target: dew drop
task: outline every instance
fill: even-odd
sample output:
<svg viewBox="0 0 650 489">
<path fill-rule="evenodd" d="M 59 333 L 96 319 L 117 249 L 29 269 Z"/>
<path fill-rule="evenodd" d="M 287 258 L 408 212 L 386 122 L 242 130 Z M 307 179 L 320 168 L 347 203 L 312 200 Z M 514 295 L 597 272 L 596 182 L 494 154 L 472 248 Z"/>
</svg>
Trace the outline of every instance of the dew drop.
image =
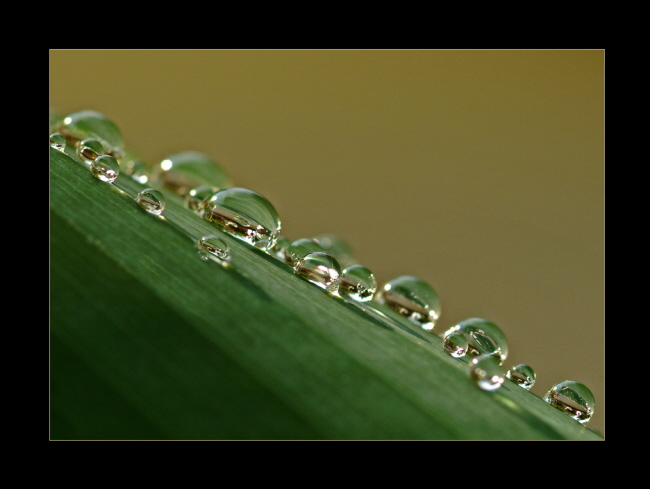
<svg viewBox="0 0 650 489">
<path fill-rule="evenodd" d="M 93 139 L 87 139 L 78 143 L 77 148 L 77 155 L 81 161 L 90 167 L 93 161 L 98 157 L 106 153 L 105 148 L 99 140 Z"/>
<path fill-rule="evenodd" d="M 118 160 L 121 168 L 121 173 L 130 177 L 138 183 L 145 184 L 150 180 L 150 169 L 148 164 L 140 157 L 130 150 L 126 149 L 123 157 Z"/>
<path fill-rule="evenodd" d="M 221 238 L 215 235 L 207 235 L 209 236 L 204 236 L 197 241 L 197 247 L 199 255 L 202 259 L 208 261 L 208 260 L 213 261 L 225 266 L 231 261 L 231 257 L 228 244 Z"/>
<path fill-rule="evenodd" d="M 301 277 L 321 288 L 325 289 L 330 292 L 336 292 L 339 286 L 342 268 L 336 259 L 327 253 L 318 251 L 307 254 L 294 268 L 294 272 Z"/>
<path fill-rule="evenodd" d="M 66 143 L 65 138 L 59 133 L 54 133 L 50 134 L 50 146 L 55 149 L 63 152 L 65 151 Z"/>
<path fill-rule="evenodd" d="M 280 235 L 277 240 L 275 244 L 270 251 L 273 256 L 279 260 L 285 262 L 285 253 L 291 242 L 286 236 Z"/>
<path fill-rule="evenodd" d="M 91 170 L 94 176 L 104 182 L 113 183 L 119 175 L 120 170 L 118 161 L 113 157 L 109 155 L 101 155 L 91 162 Z"/>
<path fill-rule="evenodd" d="M 525 364 L 517 364 L 510 368 L 506 373 L 506 377 L 524 389 L 529 390 L 535 384 L 536 378 L 536 374 L 533 369 L 529 366 Z"/>
<path fill-rule="evenodd" d="M 498 359 L 491 355 L 479 355 L 472 358 L 470 365 L 470 377 L 482 390 L 489 391 L 493 391 L 499 389 L 503 384 L 505 380 L 505 376 L 504 371 Z"/>
<path fill-rule="evenodd" d="M 294 267 L 302 261 L 307 254 L 315 252 L 325 252 L 324 248 L 319 243 L 313 239 L 305 238 L 301 238 L 291 242 L 285 251 L 285 262 L 292 267 Z"/>
<path fill-rule="evenodd" d="M 507 342 L 505 336 L 499 327 L 493 323 L 481 318 L 470 318 L 460 322 L 446 331 L 443 336 L 443 342 L 446 342 L 450 336 L 459 334 L 465 336 L 467 343 L 466 354 L 474 356 L 485 354 L 495 356 L 501 364 L 507 358 L 508 352 Z M 454 336 L 454 338 L 450 338 L 450 343 L 459 342 L 458 337 Z M 463 356 L 459 354 L 454 356 Z M 449 352 L 445 346 L 445 350 Z"/>
<path fill-rule="evenodd" d="M 166 204 L 165 198 L 162 192 L 151 188 L 147 188 L 139 192 L 135 199 L 136 201 L 143 209 L 152 214 L 160 216 L 164 211 Z"/>
<path fill-rule="evenodd" d="M 77 146 L 78 142 L 88 139 L 95 139 L 101 142 L 106 149 L 106 153 L 116 158 L 121 158 L 124 152 L 122 136 L 117 126 L 104 115 L 98 112 L 90 110 L 84 110 L 70 114 L 64 118 L 58 127 L 58 130 L 72 146 Z"/>
<path fill-rule="evenodd" d="M 192 189 L 185 195 L 184 203 L 185 207 L 192 210 L 199 215 L 202 214 L 206 200 L 214 194 L 219 189 L 208 185 L 202 185 Z"/>
<path fill-rule="evenodd" d="M 233 187 L 217 191 L 205 201 L 202 213 L 203 218 L 213 223 L 229 234 L 267 252 L 272 249 L 278 238 L 282 226 L 277 212 L 271 203 L 263 196 L 251 190 L 238 187 Z"/>
<path fill-rule="evenodd" d="M 322 234 L 314 238 L 315 241 L 320 244 L 324 251 L 337 259 L 340 265 L 344 268 L 356 263 L 356 259 L 351 248 L 344 240 L 333 234 Z"/>
<path fill-rule="evenodd" d="M 390 307 L 423 329 L 429 331 L 433 330 L 434 326 L 440 315 L 441 310 L 437 293 L 428 283 L 416 277 L 405 275 L 397 277 L 385 284 L 383 288 L 378 295 L 378 301 Z"/>
<path fill-rule="evenodd" d="M 373 273 L 367 268 L 358 264 L 354 264 L 346 267 L 342 270 L 341 276 L 341 280 L 339 288 L 339 293 L 342 297 L 351 299 L 358 302 L 365 302 L 372 299 L 377 289 L 377 282 Z"/>
<path fill-rule="evenodd" d="M 588 422 L 593 415 L 595 404 L 595 399 L 592 393 L 584 384 L 575 381 L 567 380 L 554 385 L 546 394 L 543 399 L 553 406 L 561 410 L 567 414 L 572 418 L 583 424 Z"/>
<path fill-rule="evenodd" d="M 213 187 L 215 191 L 233 186 L 230 179 L 222 167 L 203 153 L 196 151 L 181 151 L 168 156 L 159 163 L 155 170 L 155 180 L 163 187 L 184 198 L 190 190 L 203 186 Z"/>
<path fill-rule="evenodd" d="M 455 358 L 459 358 L 465 356 L 467 352 L 468 348 L 468 341 L 465 335 L 461 333 L 456 332 L 445 336 L 443 342 L 443 347 L 446 352 L 450 355 Z"/>
</svg>

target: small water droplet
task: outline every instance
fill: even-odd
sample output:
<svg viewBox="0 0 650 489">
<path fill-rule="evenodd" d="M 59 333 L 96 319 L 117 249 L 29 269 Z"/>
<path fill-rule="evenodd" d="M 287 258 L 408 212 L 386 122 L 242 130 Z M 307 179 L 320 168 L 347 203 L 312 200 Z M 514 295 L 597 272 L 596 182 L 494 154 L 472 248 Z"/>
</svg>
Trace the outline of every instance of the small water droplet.
<svg viewBox="0 0 650 489">
<path fill-rule="evenodd" d="M 405 275 L 396 278 L 386 283 L 378 295 L 378 301 L 390 307 L 426 331 L 432 331 L 440 315 L 441 310 L 437 293 L 428 283 L 416 277 Z"/>
<path fill-rule="evenodd" d="M 301 238 L 291 242 L 291 244 L 285 249 L 285 262 L 293 268 L 301 262 L 307 254 L 314 252 L 326 252 L 318 242 L 313 239 L 305 238 Z"/>
<path fill-rule="evenodd" d="M 199 215 L 203 213 L 206 200 L 214 194 L 218 189 L 214 187 L 206 185 L 202 185 L 190 190 L 185 196 L 184 204 L 186 208 L 190 209 Z"/>
<path fill-rule="evenodd" d="M 118 161 L 113 157 L 109 155 L 101 155 L 91 162 L 91 170 L 94 176 L 104 182 L 113 183 L 119 175 L 120 170 Z"/>
<path fill-rule="evenodd" d="M 99 140 L 93 139 L 85 139 L 78 143 L 77 148 L 77 155 L 81 161 L 90 167 L 93 161 L 98 157 L 106 153 L 105 149 L 103 145 Z"/>
<path fill-rule="evenodd" d="M 510 368 L 506 373 L 506 377 L 511 380 L 524 389 L 529 390 L 535 383 L 536 379 L 536 375 L 533 369 L 529 366 L 525 364 L 517 364 Z"/>
<path fill-rule="evenodd" d="M 342 297 L 351 299 L 358 302 L 365 302 L 372 299 L 377 289 L 377 282 L 373 273 L 367 268 L 358 264 L 354 264 L 346 267 L 342 270 L 341 276 L 341 280 L 339 288 L 339 293 Z"/>
<path fill-rule="evenodd" d="M 356 263 L 357 261 L 351 248 L 346 242 L 339 237 L 333 234 L 322 234 L 314 238 L 315 241 L 319 243 L 325 252 L 336 258 L 340 265 L 344 268 Z"/>
<path fill-rule="evenodd" d="M 157 165 L 155 172 L 155 179 L 162 186 L 180 196 L 185 197 L 190 190 L 203 186 L 213 187 L 215 191 L 233 186 L 230 179 L 222 167 L 203 153 L 196 151 L 181 151 L 168 156 Z"/>
<path fill-rule="evenodd" d="M 84 110 L 70 114 L 64 118 L 58 127 L 58 131 L 62 134 L 71 145 L 76 147 L 78 142 L 87 139 L 95 139 L 101 142 L 106 149 L 105 153 L 117 158 L 122 157 L 124 152 L 122 137 L 120 132 L 116 125 L 104 115 L 98 112 L 90 110 Z"/>
<path fill-rule="evenodd" d="M 59 133 L 54 133 L 50 134 L 50 146 L 55 149 L 60 151 L 63 152 L 65 151 L 66 143 L 65 138 Z"/>
<path fill-rule="evenodd" d="M 238 187 L 233 187 L 217 191 L 206 200 L 203 208 L 202 217 L 216 225 L 224 231 L 233 236 L 267 252 L 276 244 L 281 228 L 281 223 L 277 212 L 271 203 L 263 196 L 251 190 Z"/>
<path fill-rule="evenodd" d="M 592 393 L 584 384 L 575 381 L 567 380 L 554 385 L 544 396 L 544 400 L 553 406 L 565 412 L 572 418 L 583 424 L 588 422 L 593 415 L 595 404 L 595 399 Z"/>
<path fill-rule="evenodd" d="M 505 336 L 501 330 L 496 324 L 481 318 L 470 318 L 460 322 L 446 331 L 443 336 L 443 342 L 453 334 L 461 334 L 467 338 L 467 346 L 466 353 L 473 356 L 484 354 L 493 355 L 502 363 L 507 358 L 508 352 L 507 342 Z M 449 339 L 451 343 L 458 342 L 458 336 L 453 339 Z"/>
<path fill-rule="evenodd" d="M 165 198 L 162 192 L 151 188 L 147 188 L 139 192 L 135 199 L 136 201 L 143 209 L 152 214 L 160 216 L 164 211 L 166 204 Z"/>
<path fill-rule="evenodd" d="M 150 170 L 149 166 L 142 158 L 135 154 L 132 150 L 126 149 L 123 157 L 118 159 L 122 174 L 130 177 L 138 183 L 145 184 L 149 181 L 150 175 Z"/>
<path fill-rule="evenodd" d="M 294 271 L 296 274 L 319 287 L 331 292 L 336 292 L 339 286 L 341 273 L 341 269 L 340 265 L 334 257 L 323 252 L 314 252 L 308 254 L 295 266 Z"/>
<path fill-rule="evenodd" d="M 228 244 L 221 238 L 215 235 L 207 235 L 209 236 L 204 236 L 197 241 L 197 247 L 199 255 L 203 260 L 208 260 L 216 262 L 224 266 L 228 265 L 231 260 L 231 257 Z"/>
<path fill-rule="evenodd" d="M 465 335 L 461 333 L 452 333 L 445 336 L 443 342 L 443 347 L 446 352 L 450 355 L 455 358 L 459 358 L 464 356 L 467 352 L 468 348 L 468 341 Z"/>
<path fill-rule="evenodd" d="M 275 245 L 273 247 L 270 251 L 273 256 L 279 260 L 283 262 L 285 261 L 285 253 L 291 242 L 286 236 L 280 235 L 276 241 Z"/>
<path fill-rule="evenodd" d="M 504 371 L 498 359 L 491 355 L 479 355 L 472 358 L 470 365 L 470 377 L 482 390 L 489 391 L 493 391 L 499 389 L 503 384 L 505 380 L 505 376 Z"/>
</svg>

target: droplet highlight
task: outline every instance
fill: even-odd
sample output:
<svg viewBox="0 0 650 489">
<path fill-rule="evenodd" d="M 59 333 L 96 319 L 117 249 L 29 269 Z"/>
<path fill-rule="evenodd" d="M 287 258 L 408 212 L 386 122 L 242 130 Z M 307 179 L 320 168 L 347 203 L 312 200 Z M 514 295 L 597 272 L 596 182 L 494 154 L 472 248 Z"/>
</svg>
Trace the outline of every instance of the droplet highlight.
<svg viewBox="0 0 650 489">
<path fill-rule="evenodd" d="M 54 133 L 50 134 L 50 146 L 55 149 L 59 151 L 63 152 L 65 151 L 66 143 L 64 136 L 63 136 L 59 133 Z"/>
<path fill-rule="evenodd" d="M 113 157 L 109 155 L 101 155 L 92 161 L 91 168 L 90 168 L 94 176 L 103 182 L 112 183 L 115 181 L 119 174 L 120 169 L 118 161 Z"/>
<path fill-rule="evenodd" d="M 164 195 L 159 190 L 148 188 L 139 192 L 135 199 L 139 206 L 149 213 L 154 215 L 161 216 L 166 206 L 166 201 Z"/>
<path fill-rule="evenodd" d="M 595 404 L 595 399 L 591 391 L 582 383 L 570 380 L 566 380 L 557 384 L 550 389 L 544 397 L 544 400 L 548 403 L 564 412 L 577 421 L 583 424 L 587 423 L 593 416 Z"/>
<path fill-rule="evenodd" d="M 506 377 L 511 380 L 516 384 L 524 389 L 529 390 L 535 384 L 536 378 L 536 374 L 534 370 L 529 366 L 525 364 L 517 364 L 510 368 L 506 373 Z"/>
<path fill-rule="evenodd" d="M 505 374 L 503 369 L 497 358 L 491 355 L 479 355 L 471 359 L 470 366 L 470 377 L 479 388 L 486 391 L 494 391 L 500 388 L 503 384 L 505 380 Z"/>
<path fill-rule="evenodd" d="M 366 302 L 372 299 L 377 289 L 377 282 L 373 273 L 367 268 L 358 264 L 354 264 L 346 267 L 342 270 L 339 288 L 339 296 L 359 302 Z"/>
<path fill-rule="evenodd" d="M 433 287 L 426 282 L 417 277 L 405 275 L 406 276 L 400 276 L 386 283 L 378 295 L 378 301 L 393 309 L 426 331 L 432 331 L 440 315 L 441 310 L 438 295 Z"/>
<path fill-rule="evenodd" d="M 88 139 L 94 139 L 100 141 L 106 150 L 105 153 L 116 158 L 122 157 L 124 153 L 123 142 L 121 133 L 117 126 L 109 119 L 104 115 L 96 111 L 88 110 L 84 110 L 70 114 L 64 118 L 58 127 L 58 133 L 59 131 L 74 148 L 80 141 Z"/>
<path fill-rule="evenodd" d="M 453 350 L 453 344 L 460 341 L 458 335 L 462 335 L 467 339 L 467 345 L 466 354 L 474 356 L 485 354 L 495 356 L 501 364 L 507 358 L 508 352 L 508 347 L 506 338 L 502 331 L 496 324 L 481 318 L 470 318 L 460 322 L 446 331 L 443 336 L 443 344 L 447 352 L 451 354 L 450 350 Z M 456 355 L 451 355 L 458 357 L 462 356 L 459 351 Z M 449 341 L 449 347 L 445 344 Z"/>
<path fill-rule="evenodd" d="M 231 261 L 231 257 L 228 244 L 221 238 L 215 235 L 207 235 L 209 236 L 204 236 L 197 241 L 197 249 L 200 257 L 206 261 L 213 261 L 223 266 L 227 266 Z"/>
<path fill-rule="evenodd" d="M 336 258 L 340 265 L 344 268 L 356 263 L 358 263 L 351 248 L 348 243 L 336 235 L 332 234 L 322 234 L 313 238 L 318 243 L 319 243 L 325 252 Z"/>
<path fill-rule="evenodd" d="M 159 185 L 184 198 L 190 190 L 203 186 L 213 187 L 215 191 L 233 186 L 230 178 L 222 167 L 216 162 L 203 153 L 196 151 L 181 151 L 168 156 L 157 165 L 155 172 L 155 178 Z"/>
<path fill-rule="evenodd" d="M 325 252 L 324 248 L 319 243 L 313 239 L 307 238 L 301 238 L 291 242 L 285 251 L 285 261 L 289 266 L 294 267 L 302 261 L 307 254 L 315 252 Z"/>
<path fill-rule="evenodd" d="M 339 286 L 341 271 L 340 265 L 334 257 L 323 252 L 314 252 L 308 254 L 295 266 L 294 271 L 300 277 L 330 292 L 336 292 Z"/>
<path fill-rule="evenodd" d="M 271 203 L 263 196 L 251 190 L 237 187 L 218 190 L 204 202 L 202 217 L 208 221 L 213 223 L 225 232 L 266 252 L 273 248 L 278 238 L 281 228 L 281 223 L 277 212 Z"/>
</svg>

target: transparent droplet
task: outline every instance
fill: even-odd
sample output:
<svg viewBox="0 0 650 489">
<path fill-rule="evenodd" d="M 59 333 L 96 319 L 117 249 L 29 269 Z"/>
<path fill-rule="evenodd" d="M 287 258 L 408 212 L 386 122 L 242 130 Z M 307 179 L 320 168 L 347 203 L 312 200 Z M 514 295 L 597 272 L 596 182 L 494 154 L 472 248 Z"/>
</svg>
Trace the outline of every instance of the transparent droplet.
<svg viewBox="0 0 650 489">
<path fill-rule="evenodd" d="M 339 286 L 341 271 L 340 265 L 335 258 L 328 254 L 323 252 L 314 252 L 308 254 L 295 266 L 294 271 L 297 275 L 318 286 L 331 292 L 336 292 Z"/>
<path fill-rule="evenodd" d="M 468 346 L 468 341 L 465 335 L 460 333 L 452 333 L 445 336 L 443 342 L 443 347 L 446 352 L 453 357 L 458 358 L 465 356 L 467 354 Z"/>
<path fill-rule="evenodd" d="M 217 191 L 205 201 L 202 214 L 203 218 L 213 223 L 229 234 L 267 252 L 276 244 L 281 228 L 281 223 L 277 212 L 271 203 L 263 196 L 251 190 L 238 187 L 233 187 Z"/>
<path fill-rule="evenodd" d="M 286 236 L 280 235 L 277 240 L 275 244 L 270 251 L 273 256 L 279 260 L 285 262 L 285 253 L 291 242 Z"/>
<path fill-rule="evenodd" d="M 373 273 L 367 268 L 358 264 L 354 264 L 346 267 L 342 270 L 341 276 L 341 280 L 339 288 L 339 293 L 342 297 L 351 299 L 358 302 L 365 302 L 372 299 L 377 289 L 377 282 Z"/>
<path fill-rule="evenodd" d="M 503 368 L 496 357 L 489 355 L 479 355 L 472 358 L 470 365 L 470 377 L 482 390 L 489 391 L 493 391 L 499 389 L 503 384 L 505 380 L 505 374 Z"/>
<path fill-rule="evenodd" d="M 423 329 L 429 331 L 433 330 L 434 326 L 440 315 L 441 310 L 437 293 L 428 283 L 416 277 L 405 275 L 396 278 L 386 283 L 378 295 L 378 301 L 390 307 Z"/>
<path fill-rule="evenodd" d="M 113 157 L 109 155 L 100 155 L 91 163 L 91 170 L 94 176 L 104 182 L 113 183 L 119 175 L 120 170 L 118 161 Z"/>
<path fill-rule="evenodd" d="M 129 149 L 125 149 L 124 156 L 118 159 L 122 174 L 130 177 L 139 183 L 146 184 L 150 178 L 150 166 L 139 156 Z"/>
<path fill-rule="evenodd" d="M 104 115 L 98 112 L 90 110 L 84 110 L 67 115 L 58 126 L 58 130 L 72 146 L 77 146 L 77 143 L 86 139 L 95 139 L 101 142 L 106 149 L 105 153 L 117 158 L 121 158 L 124 152 L 122 136 L 117 126 Z"/>
<path fill-rule="evenodd" d="M 318 242 L 313 239 L 305 238 L 301 238 L 291 242 L 291 244 L 285 249 L 285 262 L 292 267 L 295 267 L 307 254 L 315 252 L 326 252 Z"/>
<path fill-rule="evenodd" d="M 193 210 L 197 214 L 201 215 L 203 211 L 206 200 L 214 194 L 218 189 L 214 187 L 206 185 L 204 185 L 191 189 L 185 196 L 184 204 L 186 208 Z"/>
<path fill-rule="evenodd" d="M 159 191 L 151 188 L 147 188 L 139 192 L 135 199 L 138 204 L 145 210 L 150 213 L 156 215 L 161 215 L 165 209 L 166 203 L 164 195 Z"/>
<path fill-rule="evenodd" d="M 197 241 L 197 247 L 199 255 L 203 260 L 208 260 L 213 261 L 225 266 L 231 261 L 231 257 L 228 244 L 221 238 L 215 235 L 207 235 L 209 236 L 204 236 Z"/>
<path fill-rule="evenodd" d="M 161 161 L 156 169 L 156 181 L 163 187 L 183 197 L 191 190 L 201 186 L 213 187 L 215 191 L 233 186 L 230 178 L 219 164 L 201 152 L 195 151 L 181 151 L 168 156 Z"/>
<path fill-rule="evenodd" d="M 524 389 L 529 390 L 535 383 L 536 379 L 536 375 L 533 369 L 529 366 L 525 364 L 517 364 L 510 368 L 506 373 L 506 377 L 511 380 Z"/>
<path fill-rule="evenodd" d="M 340 265 L 344 268 L 356 263 L 356 259 L 351 248 L 344 240 L 333 234 L 322 234 L 314 238 L 315 241 L 319 243 L 325 252 L 336 258 Z"/>
<path fill-rule="evenodd" d="M 544 400 L 553 406 L 565 412 L 572 418 L 584 424 L 588 422 L 593 415 L 595 404 L 595 399 L 591 391 L 583 384 L 575 381 L 568 380 L 559 383 L 552 387 L 544 397 Z"/>
<path fill-rule="evenodd" d="M 461 334 L 465 336 L 467 340 L 467 348 L 466 353 L 473 356 L 484 354 L 493 355 L 502 363 L 507 358 L 508 352 L 507 342 L 505 336 L 499 327 L 491 322 L 481 318 L 470 318 L 460 322 L 446 331 L 443 336 L 443 342 L 453 334 Z M 458 342 L 457 336 L 455 340 L 449 340 L 453 342 Z"/>
<path fill-rule="evenodd" d="M 92 162 L 98 157 L 102 155 L 107 154 L 105 149 L 103 145 L 99 140 L 93 139 L 86 139 L 79 142 L 77 146 L 77 155 L 82 162 L 91 167 Z"/>
<path fill-rule="evenodd" d="M 59 133 L 54 133 L 50 134 L 50 146 L 55 149 L 63 152 L 65 151 L 66 143 L 65 138 Z"/>
</svg>

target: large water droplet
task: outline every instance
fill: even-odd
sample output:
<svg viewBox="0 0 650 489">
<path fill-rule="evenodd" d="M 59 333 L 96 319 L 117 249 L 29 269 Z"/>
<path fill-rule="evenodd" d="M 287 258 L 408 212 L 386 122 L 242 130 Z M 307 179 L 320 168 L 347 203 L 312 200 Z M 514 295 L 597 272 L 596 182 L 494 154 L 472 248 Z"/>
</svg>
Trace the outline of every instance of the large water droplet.
<svg viewBox="0 0 650 489">
<path fill-rule="evenodd" d="M 77 146 L 77 155 L 81 161 L 89 167 L 91 166 L 93 161 L 98 157 L 107 153 L 103 145 L 99 140 L 95 139 L 86 139 L 79 142 Z"/>
<path fill-rule="evenodd" d="M 423 329 L 429 331 L 433 330 L 434 326 L 440 315 L 441 310 L 437 293 L 428 283 L 416 277 L 407 275 L 400 276 L 386 283 L 378 296 L 379 301 L 395 310 Z"/>
<path fill-rule="evenodd" d="M 525 364 L 517 364 L 510 368 L 506 373 L 506 377 L 524 389 L 529 390 L 535 384 L 536 378 L 536 374 L 533 369 L 529 366 Z"/>
<path fill-rule="evenodd" d="M 593 415 L 595 404 L 595 399 L 591 391 L 583 384 L 575 381 L 568 380 L 559 383 L 552 387 L 544 397 L 544 400 L 553 406 L 565 412 L 572 418 L 584 424 L 588 422 Z"/>
<path fill-rule="evenodd" d="M 106 149 L 106 153 L 116 158 L 122 157 L 124 152 L 122 137 L 120 132 L 116 125 L 104 115 L 98 112 L 90 110 L 84 110 L 70 114 L 63 119 L 59 126 L 58 130 L 74 147 L 79 142 L 86 139 L 95 139 L 100 141 Z"/>
<path fill-rule="evenodd" d="M 213 223 L 231 235 L 265 251 L 272 249 L 278 238 L 282 226 L 277 212 L 271 203 L 263 196 L 251 190 L 238 187 L 225 189 L 219 190 L 206 200 L 202 214 L 203 218 Z"/>
<path fill-rule="evenodd" d="M 339 287 L 339 293 L 342 297 L 351 299 L 358 302 L 365 302 L 372 299 L 377 289 L 377 282 L 373 273 L 367 268 L 358 264 L 354 264 L 346 267 L 342 270 L 340 286 Z"/>
<path fill-rule="evenodd" d="M 151 188 L 147 188 L 139 192 L 135 200 L 143 209 L 150 213 L 158 216 L 162 214 L 166 205 L 165 196 L 159 191 Z"/>
<path fill-rule="evenodd" d="M 470 377 L 482 390 L 491 391 L 499 389 L 503 384 L 505 380 L 505 375 L 502 367 L 497 358 L 491 355 L 479 355 L 472 358 L 470 365 Z"/>
<path fill-rule="evenodd" d="M 466 353 L 474 356 L 482 354 L 486 354 L 495 356 L 501 364 L 507 358 L 508 352 L 507 342 L 505 336 L 499 327 L 491 322 L 481 318 L 470 318 L 460 322 L 446 331 L 443 336 L 443 343 L 445 350 L 451 353 L 453 343 L 458 343 L 458 336 L 451 337 L 451 335 L 462 334 L 467 340 L 467 348 Z M 452 343 L 447 346 L 447 342 Z M 454 356 L 463 356 L 459 354 Z"/>
<path fill-rule="evenodd" d="M 314 252 L 306 255 L 294 268 L 295 273 L 305 279 L 321 288 L 325 289 L 331 292 L 336 292 L 339 286 L 341 271 L 340 265 L 334 257 L 323 252 Z"/>
<path fill-rule="evenodd" d="M 231 180 L 222 167 L 203 153 L 196 151 L 182 151 L 168 156 L 160 162 L 156 169 L 156 180 L 160 185 L 176 194 L 184 197 L 191 190 L 201 186 L 213 187 L 215 191 L 233 186 Z"/>
<path fill-rule="evenodd" d="M 302 261 L 307 254 L 315 252 L 326 252 L 318 242 L 313 239 L 305 238 L 301 238 L 291 242 L 291 244 L 285 249 L 285 262 L 292 267 L 294 267 Z"/>
<path fill-rule="evenodd" d="M 65 151 L 66 143 L 65 138 L 59 133 L 54 133 L 50 134 L 50 146 L 55 149 L 59 151 L 64 152 Z"/>
<path fill-rule="evenodd" d="M 104 182 L 113 183 L 119 175 L 120 170 L 118 161 L 113 157 L 109 155 L 100 155 L 91 163 L 91 170 L 94 176 Z"/>
<path fill-rule="evenodd" d="M 231 257 L 228 244 L 223 239 L 216 235 L 207 235 L 209 236 L 204 236 L 197 241 L 197 247 L 200 257 L 204 260 L 208 260 L 216 262 L 223 266 L 228 265 L 231 260 Z"/>
<path fill-rule="evenodd" d="M 343 240 L 339 237 L 333 234 L 322 234 L 314 238 L 315 241 L 320 244 L 324 251 L 337 259 L 340 265 L 344 268 L 356 263 L 356 259 L 350 246 Z"/>
</svg>

